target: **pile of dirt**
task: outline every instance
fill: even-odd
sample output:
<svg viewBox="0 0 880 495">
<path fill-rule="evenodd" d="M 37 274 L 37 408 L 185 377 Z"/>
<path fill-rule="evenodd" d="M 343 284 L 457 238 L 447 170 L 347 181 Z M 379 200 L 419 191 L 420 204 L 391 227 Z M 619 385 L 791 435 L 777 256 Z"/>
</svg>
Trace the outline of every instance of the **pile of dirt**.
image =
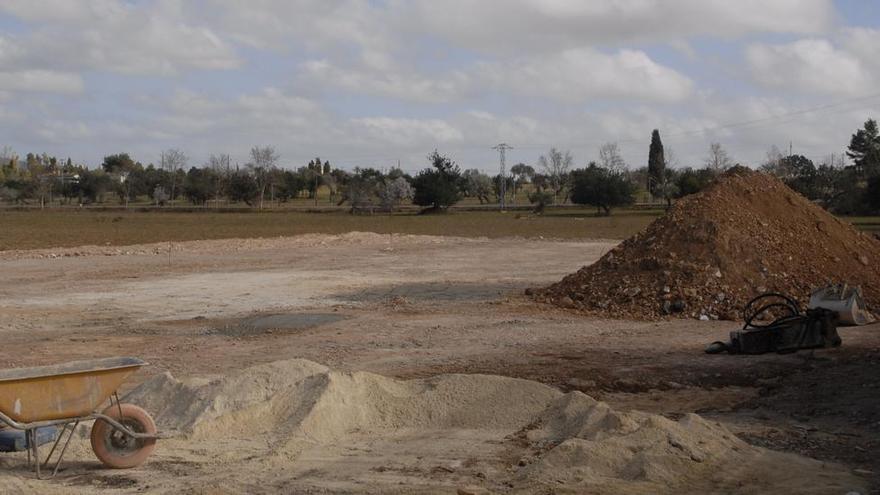
<svg viewBox="0 0 880 495">
<path fill-rule="evenodd" d="M 880 242 L 832 215 L 797 193 L 773 176 L 737 166 L 726 173 L 703 192 L 684 198 L 643 231 L 625 241 L 592 265 L 584 267 L 548 288 L 529 290 L 538 301 L 617 318 L 657 319 L 668 315 L 707 319 L 740 319 L 743 307 L 754 297 L 767 291 L 782 292 L 805 302 L 812 290 L 829 283 L 845 283 L 862 286 L 869 309 L 880 309 Z"/>
<path fill-rule="evenodd" d="M 468 461 L 482 490 L 530 493 L 551 490 L 598 493 L 679 493 L 684 487 L 694 492 L 726 484 L 724 471 L 735 465 L 737 470 L 786 465 L 785 476 L 799 475 L 820 493 L 861 488 L 861 482 L 833 465 L 750 446 L 719 425 L 690 414 L 677 421 L 646 413 L 618 411 L 579 392 L 566 393 L 533 381 L 486 375 L 444 375 L 422 380 L 400 381 L 365 372 L 341 373 L 305 360 L 290 360 L 258 366 L 216 380 L 178 381 L 168 374 L 153 378 L 125 398 L 152 411 L 161 429 L 178 431 L 187 438 L 188 448 L 200 449 L 199 443 L 223 438 L 225 450 L 247 444 L 265 445 L 265 453 L 248 455 L 276 473 L 288 473 L 290 478 L 276 486 L 299 487 L 337 486 L 343 479 L 364 491 L 377 481 L 376 474 L 396 470 L 414 477 L 406 479 L 441 486 L 438 476 L 448 476 L 454 484 L 475 479 L 460 463 L 445 458 L 461 451 L 481 456 Z M 760 480 L 762 488 L 783 486 L 779 473 L 769 473 Z M 747 492 L 754 487 L 750 476 L 741 476 L 740 486 L 730 485 L 731 491 Z M 445 463 L 454 466 L 418 471 L 420 465 Z M 309 449 L 319 452 L 319 464 L 302 455 Z M 369 466 L 361 479 L 353 469 L 364 464 Z M 330 473 L 317 467 L 334 465 Z M 335 461 L 331 453 L 341 452 Z"/>
</svg>

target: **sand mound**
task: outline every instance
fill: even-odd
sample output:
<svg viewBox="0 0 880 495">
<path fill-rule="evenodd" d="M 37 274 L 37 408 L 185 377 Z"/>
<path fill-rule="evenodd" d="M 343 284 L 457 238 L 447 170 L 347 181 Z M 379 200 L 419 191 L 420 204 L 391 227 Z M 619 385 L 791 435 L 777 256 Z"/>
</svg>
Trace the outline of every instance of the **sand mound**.
<svg viewBox="0 0 880 495">
<path fill-rule="evenodd" d="M 535 291 L 536 300 L 615 317 L 658 318 L 666 315 L 738 319 L 745 304 L 756 295 L 768 291 L 783 292 L 805 301 L 812 290 L 825 284 L 842 282 L 862 286 L 869 309 L 880 308 L 880 242 L 858 231 L 798 194 L 770 175 L 739 167 L 728 172 L 705 191 L 681 200 L 669 212 L 589 266 L 584 267 L 548 288 Z"/>
<path fill-rule="evenodd" d="M 398 381 L 365 372 L 344 373 L 332 371 L 313 362 L 298 359 L 257 366 L 218 380 L 181 382 L 166 373 L 147 382 L 125 398 L 150 410 L 160 427 L 197 438 L 219 435 L 248 434 L 271 431 L 321 442 L 334 441 L 352 432 L 366 433 L 407 428 L 432 429 L 440 428 L 489 429 L 512 431 L 528 423 L 560 392 L 540 383 L 504 377 L 477 375 L 447 375 L 424 380 Z"/>
<path fill-rule="evenodd" d="M 660 416 L 636 412 L 622 413 L 575 391 L 552 403 L 541 417 L 540 426 L 527 433 L 528 438 L 539 445 L 545 443 L 553 446 L 533 464 L 518 474 L 522 483 L 537 483 L 563 480 L 593 487 L 603 487 L 615 493 L 626 491 L 641 493 L 655 492 L 661 487 L 686 486 L 723 463 L 742 462 L 759 451 L 742 441 L 720 426 L 691 413 L 676 422 Z"/>
<path fill-rule="evenodd" d="M 745 444 L 721 426 L 690 414 L 677 421 L 643 413 L 618 411 L 579 392 L 566 394 L 537 382 L 487 375 L 446 375 L 423 380 L 399 381 L 368 373 L 341 373 L 305 360 L 291 360 L 254 367 L 217 380 L 180 382 L 167 374 L 150 380 L 125 398 L 152 411 L 162 429 L 180 430 L 190 443 L 215 439 L 241 439 L 265 446 L 265 453 L 248 456 L 302 483 L 333 461 L 333 452 L 349 470 L 361 465 L 368 480 L 391 469 L 410 474 L 408 479 L 437 483 L 436 467 L 424 472 L 420 466 L 435 456 L 447 457 L 462 451 L 485 459 L 468 461 L 479 468 L 481 484 L 492 490 L 533 492 L 547 489 L 597 493 L 678 493 L 699 480 L 704 482 L 727 465 L 747 466 L 751 462 L 766 461 L 767 451 Z M 815 461 L 775 453 L 808 477 L 811 470 L 824 470 L 822 487 L 852 485 L 852 479 Z M 763 486 L 773 486 L 772 473 L 761 479 Z M 364 480 L 348 479 L 362 490 Z M 514 464 L 502 459 L 529 458 Z M 439 473 L 454 473 L 456 468 L 443 468 Z M 299 455 L 311 451 L 312 458 Z M 462 480 L 458 473 L 447 475 Z"/>
</svg>

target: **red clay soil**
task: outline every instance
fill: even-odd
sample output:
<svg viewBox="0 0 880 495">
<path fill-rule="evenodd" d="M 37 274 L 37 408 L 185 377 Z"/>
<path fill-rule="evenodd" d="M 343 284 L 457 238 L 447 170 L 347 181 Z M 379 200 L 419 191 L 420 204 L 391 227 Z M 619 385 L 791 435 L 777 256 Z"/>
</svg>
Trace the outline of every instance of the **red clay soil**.
<svg viewBox="0 0 880 495">
<path fill-rule="evenodd" d="M 880 309 L 880 242 L 835 217 L 789 188 L 774 176 L 738 167 L 726 173 L 704 191 L 681 200 L 663 216 L 589 266 L 584 267 L 550 287 L 530 291 L 536 300 L 586 312 L 618 318 L 658 319 L 669 316 L 720 319 L 739 319 L 743 308 L 752 297 L 768 291 L 782 292 L 805 302 L 812 290 L 826 284 L 843 282 L 861 286 L 869 309 Z"/>
</svg>

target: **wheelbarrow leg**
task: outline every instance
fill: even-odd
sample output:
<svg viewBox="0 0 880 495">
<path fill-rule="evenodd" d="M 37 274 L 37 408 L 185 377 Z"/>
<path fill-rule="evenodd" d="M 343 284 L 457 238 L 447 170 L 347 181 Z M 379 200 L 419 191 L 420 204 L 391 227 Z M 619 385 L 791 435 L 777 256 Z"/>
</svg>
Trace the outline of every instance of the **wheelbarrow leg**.
<svg viewBox="0 0 880 495">
<path fill-rule="evenodd" d="M 41 479 L 41 470 L 38 447 L 37 437 L 37 433 L 36 429 L 30 429 L 26 431 L 26 437 L 29 444 L 30 450 L 34 461 L 35 471 L 37 479 Z"/>
<path fill-rule="evenodd" d="M 58 435 L 52 448 L 44 463 L 43 468 L 48 467 L 52 456 L 63 438 L 65 431 L 70 430 L 66 441 L 57 458 L 51 477 L 55 477 L 71 440 L 75 433 L 76 429 L 80 422 L 80 419 L 74 422 L 72 427 L 70 427 L 71 423 L 65 424 Z"/>
</svg>

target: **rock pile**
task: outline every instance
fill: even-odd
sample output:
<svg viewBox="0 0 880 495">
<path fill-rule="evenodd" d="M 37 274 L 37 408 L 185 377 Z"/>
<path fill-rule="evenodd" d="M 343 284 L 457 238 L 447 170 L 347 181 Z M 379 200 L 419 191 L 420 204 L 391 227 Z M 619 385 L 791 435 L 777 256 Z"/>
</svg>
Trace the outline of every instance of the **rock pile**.
<svg viewBox="0 0 880 495">
<path fill-rule="evenodd" d="M 614 318 L 655 319 L 670 316 L 706 319 L 739 319 L 743 308 L 751 298 L 768 291 L 782 292 L 805 302 L 813 289 L 826 284 L 843 282 L 862 286 L 869 310 L 880 308 L 880 242 L 832 215 L 789 188 L 775 177 L 737 166 L 726 173 L 705 191 L 685 198 L 640 233 L 625 241 L 592 265 L 584 267 L 550 287 L 528 291 L 539 301 Z"/>
</svg>

